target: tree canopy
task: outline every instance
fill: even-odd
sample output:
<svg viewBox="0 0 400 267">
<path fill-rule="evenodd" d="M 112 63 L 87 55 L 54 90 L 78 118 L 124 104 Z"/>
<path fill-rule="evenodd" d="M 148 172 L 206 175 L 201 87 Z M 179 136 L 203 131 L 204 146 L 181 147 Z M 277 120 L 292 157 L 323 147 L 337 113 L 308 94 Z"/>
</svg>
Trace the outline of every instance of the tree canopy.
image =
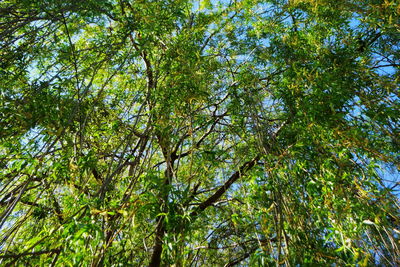
<svg viewBox="0 0 400 267">
<path fill-rule="evenodd" d="M 399 66 L 400 62 L 400 4 L 394 0 L 220 0 L 85 0 L 2 0 L 0 7 L 0 265 L 37 266 L 240 266 L 298 265 L 343 266 L 400 265 L 400 206 L 399 202 L 400 130 Z"/>
</svg>

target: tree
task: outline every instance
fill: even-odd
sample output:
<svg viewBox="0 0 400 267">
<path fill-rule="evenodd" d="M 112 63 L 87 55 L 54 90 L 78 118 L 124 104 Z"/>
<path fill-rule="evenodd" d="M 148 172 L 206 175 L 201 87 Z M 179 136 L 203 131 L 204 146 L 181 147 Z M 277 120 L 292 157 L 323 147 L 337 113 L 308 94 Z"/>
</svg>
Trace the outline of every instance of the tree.
<svg viewBox="0 0 400 267">
<path fill-rule="evenodd" d="M 133 266 L 148 265 L 205 266 L 322 264 L 398 265 L 400 224 L 398 185 L 400 136 L 399 123 L 400 6 L 396 1 L 258 0 L 211 1 L 97 0 L 82 1 L 60 0 L 8 0 L 0 2 L 0 165 L 0 190 L 1 264 L 34 266 L 49 265 Z"/>
</svg>

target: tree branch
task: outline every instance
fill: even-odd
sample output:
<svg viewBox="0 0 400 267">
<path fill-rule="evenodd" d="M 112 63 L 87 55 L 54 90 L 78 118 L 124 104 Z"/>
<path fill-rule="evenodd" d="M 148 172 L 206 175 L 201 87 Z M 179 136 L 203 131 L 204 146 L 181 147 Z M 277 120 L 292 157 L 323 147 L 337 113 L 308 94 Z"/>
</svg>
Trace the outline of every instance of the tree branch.
<svg viewBox="0 0 400 267">
<path fill-rule="evenodd" d="M 191 217 L 196 217 L 199 213 L 203 211 L 210 206 L 216 203 L 223 194 L 229 189 L 231 185 L 244 175 L 246 171 L 247 171 L 256 165 L 257 161 L 261 158 L 258 154 L 255 158 L 243 164 L 239 169 L 239 170 L 232 174 L 230 178 L 225 182 L 223 186 L 218 189 L 215 193 L 199 205 L 196 210 L 191 213 Z"/>
</svg>

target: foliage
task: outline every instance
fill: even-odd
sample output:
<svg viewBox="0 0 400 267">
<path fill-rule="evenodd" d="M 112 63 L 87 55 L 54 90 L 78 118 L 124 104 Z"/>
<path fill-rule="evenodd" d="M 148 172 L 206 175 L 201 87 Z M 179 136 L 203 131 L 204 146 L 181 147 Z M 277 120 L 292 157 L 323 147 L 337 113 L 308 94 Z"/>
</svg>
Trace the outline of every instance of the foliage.
<svg viewBox="0 0 400 267">
<path fill-rule="evenodd" d="M 285 265 L 400 265 L 398 179 L 400 155 L 399 124 L 400 5 L 394 0 L 337 1 L 317 0 L 249 0 L 217 1 L 93 0 L 87 1 L 55 0 L 5 0 L 0 3 L 0 230 L 0 261 L 2 265 L 50 266 L 150 266 L 171 265 L 182 266 Z"/>
</svg>

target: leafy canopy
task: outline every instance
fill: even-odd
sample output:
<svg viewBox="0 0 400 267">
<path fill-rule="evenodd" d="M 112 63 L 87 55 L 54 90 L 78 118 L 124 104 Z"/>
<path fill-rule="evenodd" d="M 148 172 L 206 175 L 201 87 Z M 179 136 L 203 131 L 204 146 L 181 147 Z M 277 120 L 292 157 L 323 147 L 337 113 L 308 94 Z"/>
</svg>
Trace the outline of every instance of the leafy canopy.
<svg viewBox="0 0 400 267">
<path fill-rule="evenodd" d="M 334 1 L 322 0 L 243 0 L 221 1 L 90 0 L 86 1 L 58 0 L 5 0 L 0 2 L 0 261 L 2 265 L 47 266 L 161 266 L 232 266 L 237 264 L 255 266 L 307 264 L 367 266 L 377 264 L 398 266 L 400 257 L 399 245 L 400 225 L 398 193 L 400 160 L 399 122 L 400 6 L 395 0 Z"/>
</svg>

